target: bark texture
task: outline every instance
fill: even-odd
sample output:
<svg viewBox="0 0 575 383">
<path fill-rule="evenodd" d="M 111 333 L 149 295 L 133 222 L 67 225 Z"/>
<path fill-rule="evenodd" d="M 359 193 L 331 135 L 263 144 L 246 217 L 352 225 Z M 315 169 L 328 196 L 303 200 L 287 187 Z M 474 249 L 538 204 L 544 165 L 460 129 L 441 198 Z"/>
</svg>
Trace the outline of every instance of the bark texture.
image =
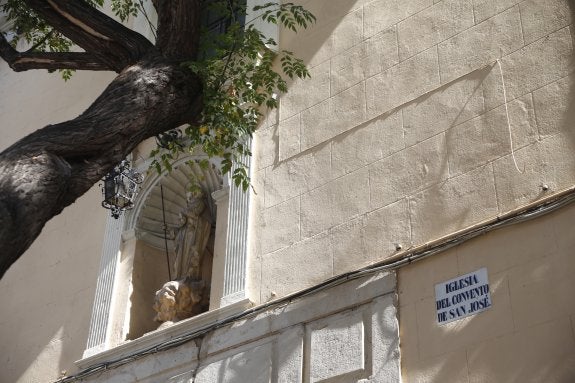
<svg viewBox="0 0 575 383">
<path fill-rule="evenodd" d="M 154 45 L 138 34 L 128 29 L 81 1 L 53 0 L 25 0 L 28 5 L 41 15 L 53 26 L 86 50 L 85 53 L 52 54 L 18 53 L 0 40 L 0 56 L 9 63 L 14 70 L 41 69 L 67 69 L 113 70 L 120 73 L 87 110 L 75 119 L 42 128 L 17 142 L 0 154 L 0 277 L 19 258 L 38 236 L 46 222 L 82 195 L 131 152 L 142 140 L 185 123 L 195 123 L 202 110 L 201 80 L 181 67 L 181 60 L 194 58 L 197 49 L 200 0 L 157 0 L 160 20 L 172 20 L 171 24 L 164 29 L 161 24 L 158 32 L 166 46 Z M 185 55 L 173 53 L 174 45 L 180 44 L 181 34 L 196 30 L 195 35 L 187 35 L 187 51 Z M 174 18 L 173 9 L 192 13 L 185 17 Z"/>
</svg>

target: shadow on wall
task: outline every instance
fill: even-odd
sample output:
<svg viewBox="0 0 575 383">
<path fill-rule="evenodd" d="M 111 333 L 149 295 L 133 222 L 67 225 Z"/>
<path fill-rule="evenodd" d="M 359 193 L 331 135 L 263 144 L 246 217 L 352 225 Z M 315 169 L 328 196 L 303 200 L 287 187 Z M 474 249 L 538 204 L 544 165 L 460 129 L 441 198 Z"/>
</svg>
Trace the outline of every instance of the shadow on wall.
<svg viewBox="0 0 575 383">
<path fill-rule="evenodd" d="M 279 42 L 280 48 L 294 53 L 296 57 L 302 59 L 314 77 L 313 68 L 327 61 L 332 57 L 350 48 L 359 42 L 355 41 L 346 47 L 340 46 L 335 42 L 334 33 L 340 26 L 346 23 L 345 18 L 362 12 L 361 6 L 365 4 L 366 0 L 304 0 L 294 2 L 300 4 L 313 14 L 317 19 L 315 24 L 311 24 L 307 29 L 302 29 L 295 33 L 289 30 L 280 29 Z M 279 124 L 274 123 L 272 127 L 271 140 L 274 147 L 274 167 L 281 162 L 279 157 Z M 301 88 L 309 95 L 309 90 L 305 91 L 305 82 L 311 80 L 308 78 L 303 80 L 286 78 L 288 93 L 293 92 L 292 87 L 296 85 L 296 93 Z M 354 31 L 347 31 L 346 37 L 355 36 Z M 281 101 L 280 106 L 274 113 L 280 113 Z M 315 150 L 320 147 L 326 143 L 315 146 Z M 278 62 L 275 69 L 281 70 Z M 317 92 L 319 89 L 314 89 L 310 92 Z M 272 119 L 275 114 L 271 113 Z"/>
<path fill-rule="evenodd" d="M 77 201 L 74 208 L 67 209 L 48 223 L 38 239 L 8 271 L 0 281 L 0 306 L 2 310 L 0 321 L 0 344 L 8 348 L 0 355 L 0 382 L 48 382 L 56 379 L 63 370 L 74 371 L 74 361 L 81 358 L 86 342 L 95 289 L 106 217 L 108 213 L 101 206 L 101 191 L 94 187 Z M 46 125 L 64 121 L 75 117 L 88 106 L 113 78 L 108 72 L 78 72 L 70 82 L 64 82 L 59 73 L 48 73 L 44 70 L 19 73 L 12 71 L 4 61 L 0 59 L 0 150 L 9 146 L 25 135 Z"/>
<path fill-rule="evenodd" d="M 405 297 L 401 320 L 402 364 L 404 382 L 478 381 L 519 383 L 530 382 L 571 382 L 575 377 L 575 342 L 572 319 L 575 307 L 572 297 L 575 291 L 575 283 L 571 277 L 575 269 L 572 253 L 574 243 L 569 223 L 575 216 L 575 206 L 571 205 L 546 216 L 491 232 L 437 255 L 407 267 L 400 272 L 400 302 Z M 492 306 L 484 312 L 442 325 L 437 325 L 434 285 L 475 270 L 487 266 Z M 414 285 L 421 287 L 415 291 Z"/>
<path fill-rule="evenodd" d="M 79 205 L 83 208 L 68 209 L 49 223 L 40 237 L 27 252 L 8 272 L 0 283 L 0 304 L 3 314 L 0 320 L 0 344 L 10 347 L 0 358 L 0 382 L 47 382 L 55 380 L 62 371 L 74 372 L 74 361 L 81 358 L 86 343 L 101 249 L 96 243 L 102 236 L 94 236 L 94 229 L 103 224 L 106 213 L 99 205 L 100 190 L 93 190 L 80 199 Z M 91 224 L 86 223 L 86 217 L 90 217 Z"/>
</svg>

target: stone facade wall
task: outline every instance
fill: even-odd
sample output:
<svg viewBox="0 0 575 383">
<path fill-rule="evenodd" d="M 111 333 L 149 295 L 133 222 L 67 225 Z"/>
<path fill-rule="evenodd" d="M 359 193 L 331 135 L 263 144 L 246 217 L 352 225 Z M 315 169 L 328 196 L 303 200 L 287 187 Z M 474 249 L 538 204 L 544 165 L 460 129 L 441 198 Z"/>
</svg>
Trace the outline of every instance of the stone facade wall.
<svg viewBox="0 0 575 383">
<path fill-rule="evenodd" d="M 566 0 L 535 1 L 439 0 L 366 1 L 314 0 L 303 3 L 318 16 L 317 26 L 297 34 L 281 32 L 282 47 L 302 56 L 309 63 L 312 79 L 292 82 L 289 93 L 281 97 L 279 112 L 268 117 L 256 140 L 255 186 L 257 195 L 251 280 L 255 298 L 265 303 L 274 293 L 279 296 L 314 284 L 324 279 L 397 254 L 397 247 L 404 249 L 425 243 L 489 219 L 571 186 L 575 180 L 573 84 L 572 10 Z"/>
</svg>

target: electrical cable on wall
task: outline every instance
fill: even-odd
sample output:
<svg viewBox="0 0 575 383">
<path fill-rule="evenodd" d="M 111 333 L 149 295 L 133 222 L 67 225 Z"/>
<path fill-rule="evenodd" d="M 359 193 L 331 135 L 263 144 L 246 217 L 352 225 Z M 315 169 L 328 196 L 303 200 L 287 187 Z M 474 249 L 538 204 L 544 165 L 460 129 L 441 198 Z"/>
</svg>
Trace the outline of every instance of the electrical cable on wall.
<svg viewBox="0 0 575 383">
<path fill-rule="evenodd" d="M 165 250 L 167 264 L 169 280 L 171 281 L 172 280 L 169 256 L 168 248 L 167 235 L 167 228 L 165 212 L 164 199 L 163 186 L 160 182 L 161 201 L 162 205 L 163 225 L 164 236 Z"/>
<path fill-rule="evenodd" d="M 188 333 L 111 361 L 100 363 L 83 370 L 76 374 L 56 381 L 58 383 L 65 383 L 74 382 L 91 375 L 121 366 L 137 359 L 176 347 L 191 341 L 219 328 L 229 325 L 239 320 L 244 320 L 270 309 L 286 305 L 297 299 L 325 290 L 362 277 L 384 271 L 391 271 L 446 250 L 491 231 L 533 219 L 544 215 L 575 202 L 575 186 L 570 188 L 524 208 L 493 219 L 485 223 L 458 233 L 432 244 L 427 244 L 414 248 L 375 264 L 350 272 L 335 276 L 319 284 L 284 297 L 249 309 Z"/>
</svg>

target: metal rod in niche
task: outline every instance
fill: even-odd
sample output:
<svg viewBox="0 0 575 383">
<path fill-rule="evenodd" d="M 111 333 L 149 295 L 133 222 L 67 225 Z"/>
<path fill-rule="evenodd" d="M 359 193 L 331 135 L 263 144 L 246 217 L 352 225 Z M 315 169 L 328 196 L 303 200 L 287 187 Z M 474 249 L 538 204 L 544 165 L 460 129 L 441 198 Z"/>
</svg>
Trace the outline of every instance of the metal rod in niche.
<svg viewBox="0 0 575 383">
<path fill-rule="evenodd" d="M 171 281 L 172 280 L 170 264 L 168 248 L 167 235 L 167 228 L 165 212 L 164 198 L 163 187 L 163 186 L 160 182 L 161 200 L 162 204 L 163 226 L 164 235 L 165 249 L 166 257 L 168 272 L 169 280 Z"/>
</svg>

